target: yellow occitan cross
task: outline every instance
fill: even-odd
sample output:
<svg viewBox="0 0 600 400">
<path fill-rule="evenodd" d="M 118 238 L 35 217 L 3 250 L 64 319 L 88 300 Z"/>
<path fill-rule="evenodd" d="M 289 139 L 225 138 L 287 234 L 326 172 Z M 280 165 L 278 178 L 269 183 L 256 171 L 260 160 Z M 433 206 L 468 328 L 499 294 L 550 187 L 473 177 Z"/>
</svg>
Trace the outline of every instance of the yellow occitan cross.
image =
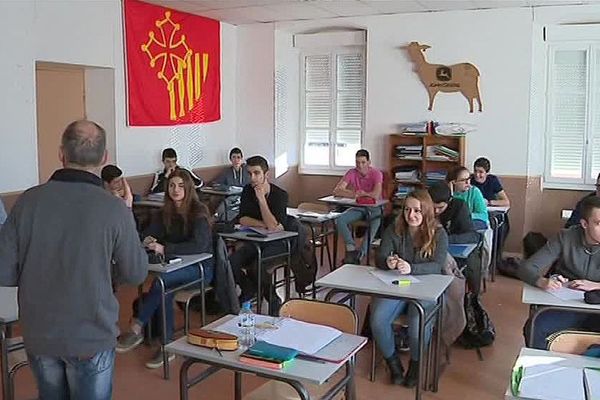
<svg viewBox="0 0 600 400">
<path fill-rule="evenodd" d="M 174 121 L 179 117 L 184 117 L 187 111 L 191 111 L 201 96 L 202 83 L 206 81 L 208 73 L 209 57 L 207 53 L 195 53 L 186 42 L 186 36 L 180 32 L 182 27 L 171 20 L 171 12 L 166 10 L 164 19 L 154 22 L 159 32 L 149 31 L 148 36 L 148 41 L 141 45 L 141 50 L 149 56 L 149 67 L 154 68 L 158 66 L 157 78 L 164 81 L 169 94 L 170 114 L 170 119 Z M 202 55 L 202 66 L 199 62 Z"/>
</svg>

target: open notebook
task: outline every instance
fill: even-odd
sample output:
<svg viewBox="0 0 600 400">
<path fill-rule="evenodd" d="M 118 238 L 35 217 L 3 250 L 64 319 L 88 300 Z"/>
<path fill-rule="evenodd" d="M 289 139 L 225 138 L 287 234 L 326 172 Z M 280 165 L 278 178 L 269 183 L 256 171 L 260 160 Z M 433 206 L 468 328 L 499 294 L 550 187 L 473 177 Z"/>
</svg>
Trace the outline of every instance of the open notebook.
<svg viewBox="0 0 600 400">
<path fill-rule="evenodd" d="M 256 320 L 257 324 L 268 322 L 273 324 L 274 329 L 256 329 L 256 339 L 275 345 L 294 349 L 301 353 L 309 355 L 313 355 L 343 334 L 341 331 L 330 327 L 298 321 L 291 318 L 278 318 L 256 315 Z M 215 330 L 240 336 L 240 329 L 238 325 L 238 318 L 234 317 L 223 324 L 213 329 Z"/>
</svg>

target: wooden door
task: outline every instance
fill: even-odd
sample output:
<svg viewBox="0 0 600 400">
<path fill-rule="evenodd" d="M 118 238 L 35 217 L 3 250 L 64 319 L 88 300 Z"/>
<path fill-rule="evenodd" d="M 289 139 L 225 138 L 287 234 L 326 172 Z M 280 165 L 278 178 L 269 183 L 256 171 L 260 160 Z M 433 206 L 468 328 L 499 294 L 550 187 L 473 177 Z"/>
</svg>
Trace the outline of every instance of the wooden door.
<svg viewBox="0 0 600 400">
<path fill-rule="evenodd" d="M 73 121 L 85 118 L 85 84 L 83 67 L 56 64 L 36 63 L 36 94 L 37 128 L 38 173 L 40 183 L 46 182 L 55 170 L 62 167 L 58 154 L 62 134 L 66 126 Z"/>
</svg>

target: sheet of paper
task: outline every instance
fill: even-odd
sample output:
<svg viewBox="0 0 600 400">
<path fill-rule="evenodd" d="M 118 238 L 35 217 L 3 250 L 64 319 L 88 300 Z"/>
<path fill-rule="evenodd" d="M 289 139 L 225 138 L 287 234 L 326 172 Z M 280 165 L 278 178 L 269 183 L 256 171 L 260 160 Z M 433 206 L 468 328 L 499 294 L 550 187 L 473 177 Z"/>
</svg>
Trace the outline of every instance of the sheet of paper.
<svg viewBox="0 0 600 400">
<path fill-rule="evenodd" d="M 583 370 L 579 368 L 559 366 L 554 364 L 540 364 L 529 366 L 524 369 L 523 377 L 520 384 L 520 389 L 518 397 L 523 399 L 556 400 L 584 400 L 585 396 L 583 382 Z"/>
<path fill-rule="evenodd" d="M 596 400 L 600 399 L 600 371 L 595 369 L 585 368 L 584 371 L 584 379 L 585 385 L 586 399 L 592 400 Z"/>
<path fill-rule="evenodd" d="M 269 343 L 276 345 L 295 349 L 302 353 L 311 355 L 317 352 L 342 334 L 339 330 L 333 328 L 320 325 L 311 324 L 289 318 L 284 318 L 280 324 L 278 329 L 271 330 L 267 330 L 261 335 L 261 339 Z"/>
<path fill-rule="evenodd" d="M 297 213 L 298 216 L 305 217 L 317 218 L 322 217 L 328 215 L 326 214 L 318 213 L 316 212 L 306 211 L 302 211 Z"/>
<path fill-rule="evenodd" d="M 396 270 L 384 270 L 376 268 L 371 268 L 369 272 L 376 277 L 385 283 L 391 285 L 393 281 L 398 280 L 406 280 L 412 283 L 417 283 L 421 281 L 414 276 L 410 275 L 405 275 L 401 274 Z"/>
<path fill-rule="evenodd" d="M 584 291 L 575 290 L 565 287 L 561 287 L 560 289 L 549 291 L 549 293 L 563 300 L 568 301 L 579 301 L 584 302 Z"/>
<path fill-rule="evenodd" d="M 306 323 L 289 318 L 276 318 L 256 315 L 256 323 L 259 324 L 265 322 L 271 323 L 277 326 L 277 329 L 256 329 L 255 334 L 256 339 L 264 341 L 276 345 L 291 348 L 297 350 L 302 353 L 311 355 L 317 352 L 340 336 L 342 332 L 336 329 L 320 325 Z M 240 336 L 240 329 L 238 325 L 238 318 L 234 317 L 228 321 L 214 329 L 214 330 Z"/>
</svg>

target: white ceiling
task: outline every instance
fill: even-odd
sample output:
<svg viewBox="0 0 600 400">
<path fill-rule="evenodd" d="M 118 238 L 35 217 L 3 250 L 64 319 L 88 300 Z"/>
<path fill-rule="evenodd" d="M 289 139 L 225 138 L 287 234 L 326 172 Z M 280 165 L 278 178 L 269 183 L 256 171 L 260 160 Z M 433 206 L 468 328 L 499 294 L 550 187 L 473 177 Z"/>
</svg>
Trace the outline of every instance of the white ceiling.
<svg viewBox="0 0 600 400">
<path fill-rule="evenodd" d="M 178 10 L 204 16 L 235 25 L 268 22 L 286 21 L 357 16 L 419 12 L 427 12 L 515 7 L 532 7 L 566 5 L 600 4 L 600 0 L 143 0 L 148 2 L 172 8 Z"/>
</svg>

